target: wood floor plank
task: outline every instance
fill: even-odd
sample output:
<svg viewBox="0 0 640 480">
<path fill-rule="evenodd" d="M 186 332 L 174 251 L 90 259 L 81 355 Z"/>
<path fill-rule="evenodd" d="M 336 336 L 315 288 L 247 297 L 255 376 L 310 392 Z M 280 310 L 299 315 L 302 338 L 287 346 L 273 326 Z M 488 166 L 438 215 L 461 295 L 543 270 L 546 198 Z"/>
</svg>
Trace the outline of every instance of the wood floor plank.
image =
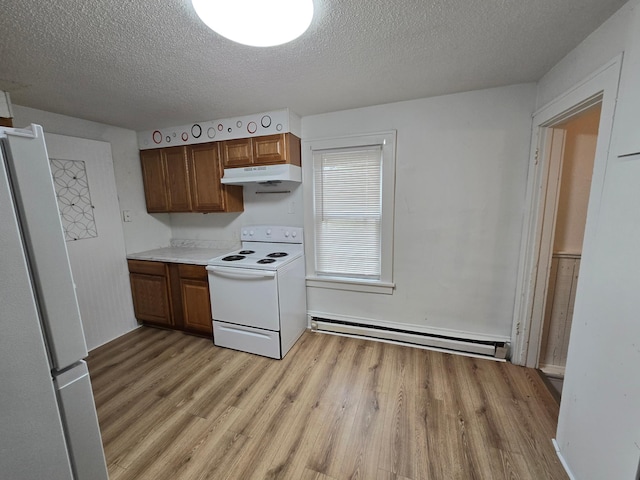
<svg viewBox="0 0 640 480">
<path fill-rule="evenodd" d="M 341 465 L 349 448 L 349 436 L 354 423 L 358 405 L 366 380 L 366 373 L 369 366 L 368 356 L 372 353 L 367 341 L 338 337 L 341 350 L 339 354 L 332 373 L 331 381 L 323 391 L 318 399 L 320 407 L 317 412 L 322 414 L 324 418 L 319 428 L 315 446 L 310 455 L 307 465 L 315 471 L 334 477 L 340 478 Z"/>
<path fill-rule="evenodd" d="M 297 477 L 290 477 L 293 478 L 298 478 L 301 480 L 337 480 L 333 478 L 318 472 L 316 472 L 310 469 L 305 468 L 301 474 Z"/>
<path fill-rule="evenodd" d="M 162 457 L 146 466 L 141 462 L 136 462 L 135 468 L 128 468 L 135 476 L 130 478 L 137 478 L 142 475 L 158 480 L 169 480 L 183 478 L 216 478 L 211 476 L 213 470 L 217 470 L 218 479 L 222 476 L 221 464 L 224 460 L 221 454 L 235 446 L 237 450 L 243 445 L 245 440 L 239 436 L 232 436 L 228 430 L 228 425 L 241 413 L 236 408 L 220 405 L 216 413 L 212 414 L 211 421 L 201 417 L 193 416 L 196 420 L 189 424 L 187 428 L 182 429 L 172 441 L 173 446 L 164 453 Z M 142 464 L 145 470 L 139 470 Z M 220 445 L 224 445 L 224 451 Z"/>
<path fill-rule="evenodd" d="M 112 463 L 107 465 L 108 469 L 109 480 L 124 480 L 126 473 L 127 475 L 126 469 L 123 468 L 117 465 Z"/>
<path fill-rule="evenodd" d="M 567 478 L 551 444 L 556 428 L 558 408 L 535 371 L 503 363 L 345 337 L 306 332 L 284 359 L 279 361 L 216 347 L 207 339 L 151 328 L 141 328 L 90 353 L 89 365 L 108 467 L 112 480 L 244 480 L 256 479 L 349 480 L 475 480 L 563 480 Z"/>
<path fill-rule="evenodd" d="M 411 421 L 415 406 L 416 396 L 419 389 L 415 387 L 415 365 L 413 361 L 413 349 L 403 347 L 396 345 L 389 345 L 386 351 L 386 357 L 384 361 L 384 367 L 393 373 L 388 390 L 387 402 L 384 415 L 383 441 L 379 453 L 380 459 L 378 465 L 381 470 L 411 478 L 415 477 L 416 444 L 412 439 L 416 437 L 415 428 L 415 423 Z"/>
</svg>

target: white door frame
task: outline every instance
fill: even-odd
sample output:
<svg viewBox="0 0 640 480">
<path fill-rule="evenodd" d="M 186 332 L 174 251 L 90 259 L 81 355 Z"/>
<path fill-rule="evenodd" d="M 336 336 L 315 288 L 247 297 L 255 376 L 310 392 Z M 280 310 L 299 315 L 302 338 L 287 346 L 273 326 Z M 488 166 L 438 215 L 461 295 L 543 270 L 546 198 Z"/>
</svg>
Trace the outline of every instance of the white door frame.
<svg viewBox="0 0 640 480">
<path fill-rule="evenodd" d="M 539 297 L 534 303 L 534 295 L 541 249 L 551 248 L 543 243 L 543 216 L 549 166 L 545 153 L 549 148 L 547 140 L 552 126 L 560 123 L 601 101 L 602 106 L 585 230 L 583 249 L 583 258 L 588 258 L 591 238 L 597 223 L 610 143 L 622 61 L 622 53 L 577 85 L 540 109 L 533 114 L 532 136 L 523 228 L 514 312 L 511 359 L 512 363 L 537 368 L 542 330 L 542 316 L 534 313 L 534 307 L 538 308 Z"/>
</svg>

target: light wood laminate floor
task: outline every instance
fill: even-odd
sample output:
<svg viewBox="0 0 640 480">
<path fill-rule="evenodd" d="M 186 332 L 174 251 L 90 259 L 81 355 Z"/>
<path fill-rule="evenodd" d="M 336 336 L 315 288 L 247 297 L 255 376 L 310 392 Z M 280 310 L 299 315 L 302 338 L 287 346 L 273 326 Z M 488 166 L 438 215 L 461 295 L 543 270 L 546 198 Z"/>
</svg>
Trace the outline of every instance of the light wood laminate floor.
<svg viewBox="0 0 640 480">
<path fill-rule="evenodd" d="M 372 480 L 567 479 L 552 446 L 559 409 L 535 370 L 502 363 L 370 341 L 306 332 L 283 361 L 278 361 L 213 346 L 210 341 L 180 333 L 143 327 L 93 351 L 88 360 L 111 480 L 282 479 L 305 480 L 357 479 Z"/>
</svg>

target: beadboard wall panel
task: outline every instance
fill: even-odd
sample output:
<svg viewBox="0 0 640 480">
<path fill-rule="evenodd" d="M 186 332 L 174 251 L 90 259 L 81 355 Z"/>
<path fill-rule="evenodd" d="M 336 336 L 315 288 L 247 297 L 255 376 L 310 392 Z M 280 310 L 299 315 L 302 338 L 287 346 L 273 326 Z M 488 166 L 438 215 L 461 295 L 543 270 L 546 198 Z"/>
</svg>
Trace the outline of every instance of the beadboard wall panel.
<svg viewBox="0 0 640 480">
<path fill-rule="evenodd" d="M 66 242 L 77 292 L 87 346 L 91 350 L 138 327 L 134 315 L 126 259 L 123 231 L 120 219 L 118 197 L 116 189 L 110 143 L 52 134 L 45 134 L 49 157 L 55 159 L 81 161 L 85 162 L 89 193 L 95 221 L 97 236 Z"/>
</svg>

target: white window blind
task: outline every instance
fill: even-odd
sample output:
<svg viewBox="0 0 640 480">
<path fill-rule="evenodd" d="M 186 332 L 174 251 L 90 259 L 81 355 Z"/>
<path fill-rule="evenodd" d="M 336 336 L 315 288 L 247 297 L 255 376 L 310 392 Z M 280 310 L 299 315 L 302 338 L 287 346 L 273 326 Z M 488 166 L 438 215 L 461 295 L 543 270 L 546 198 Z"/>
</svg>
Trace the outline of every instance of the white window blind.
<svg viewBox="0 0 640 480">
<path fill-rule="evenodd" d="M 320 275 L 367 279 L 380 279 L 381 271 L 382 199 L 382 147 L 378 145 L 371 146 L 319 151 L 314 151 L 314 207 L 316 274 Z"/>
</svg>

